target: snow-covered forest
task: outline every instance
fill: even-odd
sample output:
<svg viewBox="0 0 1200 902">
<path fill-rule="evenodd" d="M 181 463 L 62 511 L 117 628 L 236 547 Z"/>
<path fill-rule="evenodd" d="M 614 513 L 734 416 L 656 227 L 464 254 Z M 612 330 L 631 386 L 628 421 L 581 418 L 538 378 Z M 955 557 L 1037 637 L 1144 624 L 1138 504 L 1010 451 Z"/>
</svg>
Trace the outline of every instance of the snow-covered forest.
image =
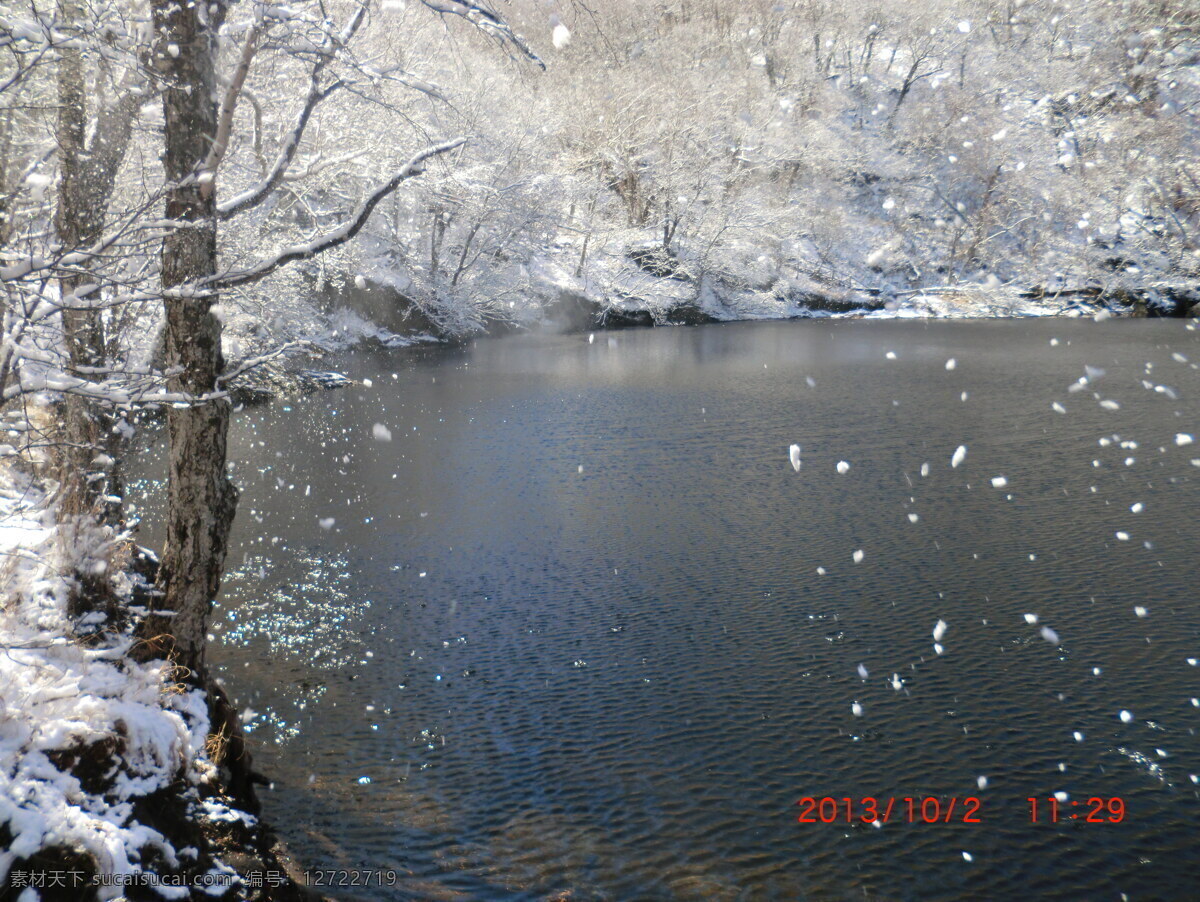
<svg viewBox="0 0 1200 902">
<path fill-rule="evenodd" d="M 456 26 L 421 3 L 382 3 L 351 24 L 352 7 L 275 6 L 232 6 L 222 29 L 215 77 L 235 87 L 219 155 L 221 288 L 232 357 L 329 332 L 379 334 L 359 317 L 380 311 L 374 326 L 452 334 L 541 319 L 561 305 L 650 311 L 658 321 L 697 313 L 722 319 L 903 303 L 925 290 L 985 288 L 998 298 L 1022 291 L 1108 290 L 1116 297 L 1185 285 L 1196 276 L 1197 12 L 1186 4 L 1145 2 L 1057 3 L 548 3 L 517 0 L 501 9 L 513 32 Z M 45 59 L 56 27 L 86 35 L 77 73 L 84 161 L 79 174 L 103 201 L 112 248 L 90 266 L 114 316 L 105 339 L 134 367 L 154 357 L 155 217 L 160 217 L 162 116 L 138 5 L 101 4 L 78 10 L 78 23 L 8 15 L 13 72 L 5 130 L 6 240 L 10 286 L 24 258 L 51 261 L 53 208 L 63 189 L 53 98 L 62 85 L 58 67 Z M 410 155 L 460 136 L 465 143 L 431 161 L 423 177 L 381 199 L 356 239 L 330 253 L 267 273 L 274 257 L 342 224 Z M 349 293 L 363 297 L 331 321 L 330 308 Z M 23 279 L 37 292 L 44 265 Z"/>
<path fill-rule="evenodd" d="M 88 874 L 205 874 L 235 897 L 250 897 L 220 857 L 223 845 L 274 860 L 272 833 L 250 814 L 257 776 L 243 751 L 237 712 L 208 674 L 205 651 L 239 495 L 225 468 L 230 414 L 250 392 L 295 385 L 296 369 L 360 342 L 389 347 L 490 333 L 808 317 L 1095 312 L 1194 316 L 1200 301 L 1200 6 L 1176 0 L 509 0 L 301 0 L 288 4 L 151 0 L 0 2 L 0 394 L 4 419 L 0 581 L 0 876 L 58 864 Z M 125 501 L 124 461 L 163 423 L 170 440 L 167 535 L 161 563 L 142 552 Z M 253 889 L 287 899 L 293 885 Z"/>
<path fill-rule="evenodd" d="M 518 58 L 500 63 L 484 36 L 448 30 L 418 5 L 384 5 L 362 39 L 367 67 L 403 66 L 405 72 L 371 76 L 369 93 L 350 92 L 323 115 L 303 162 L 325 174 L 292 186 L 229 237 L 231 262 L 239 249 L 302 239 L 371 189 L 373 175 L 424 137 L 470 136 L 462 148 L 436 162 L 421 182 L 389 199 L 355 243 L 245 300 L 256 313 L 280 294 L 310 298 L 314 287 L 348 288 L 350 279 L 391 288 L 423 313 L 415 322 L 447 334 L 543 318 L 555 303 L 651 312 L 659 322 L 696 313 L 723 319 L 903 303 L 924 289 L 984 288 L 1000 299 L 1024 290 L 1146 290 L 1195 280 L 1197 13 L 1174 3 L 612 3 L 511 4 L 504 11 L 548 66 L 544 72 Z M 266 157 L 297 112 L 280 103 L 274 130 L 263 84 L 264 124 L 231 150 L 231 177 L 246 185 L 261 175 L 255 134 L 263 134 Z"/>
</svg>

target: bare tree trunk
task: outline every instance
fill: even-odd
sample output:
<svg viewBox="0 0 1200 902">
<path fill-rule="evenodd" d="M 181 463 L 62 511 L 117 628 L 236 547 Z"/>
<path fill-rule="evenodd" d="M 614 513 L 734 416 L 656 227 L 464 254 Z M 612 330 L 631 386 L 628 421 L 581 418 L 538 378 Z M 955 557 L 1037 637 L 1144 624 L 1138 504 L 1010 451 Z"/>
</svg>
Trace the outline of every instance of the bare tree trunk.
<svg viewBox="0 0 1200 902">
<path fill-rule="evenodd" d="M 589 204 L 588 211 L 587 230 L 584 235 L 584 239 L 575 273 L 576 278 L 582 277 L 586 263 L 589 249 L 589 245 L 593 234 L 593 219 L 595 208 L 599 196 L 598 192 L 593 194 Z"/>
<path fill-rule="evenodd" d="M 913 61 L 905 77 L 895 105 L 886 122 L 886 129 L 890 131 L 893 127 L 896 116 L 916 81 L 923 77 L 918 73 L 921 66 L 926 60 L 926 52 L 919 52 L 914 48 L 913 53 Z"/>
<path fill-rule="evenodd" d="M 88 479 L 101 443 L 104 418 L 95 403 L 77 395 L 67 393 L 57 458 L 60 486 L 61 535 L 70 565 L 68 611 L 73 617 L 93 609 L 110 610 L 113 598 L 107 571 L 89 556 L 102 545 L 100 498 L 107 494 L 103 478 Z M 95 211 L 89 183 L 89 160 L 85 145 L 87 110 L 83 56 L 79 41 L 62 45 L 57 70 L 58 107 L 56 137 L 60 176 L 54 228 L 65 251 L 83 246 L 98 237 L 104 211 Z M 102 322 L 98 310 L 67 306 L 61 312 L 63 335 L 68 357 L 68 372 L 80 376 L 82 368 L 103 363 L 104 339 Z M 82 31 L 83 9 L 78 0 L 59 0 L 59 14 L 62 27 L 70 33 Z M 85 266 L 78 271 L 63 274 L 59 281 L 60 297 L 70 306 L 75 291 L 87 282 Z"/>
<path fill-rule="evenodd" d="M 162 593 L 139 628 L 149 656 L 166 654 L 207 683 L 204 658 L 209 613 L 220 586 L 228 539 L 237 504 L 237 491 L 226 475 L 226 443 L 231 407 L 226 399 L 201 401 L 168 411 L 169 478 L 166 544 L 157 585 Z M 168 182 L 166 218 L 194 222 L 194 227 L 175 229 L 163 243 L 160 279 L 165 291 L 216 274 L 216 194 L 210 172 L 199 178 L 217 128 L 216 35 L 225 13 L 224 2 L 182 5 L 170 0 L 152 0 L 152 15 L 159 41 L 154 60 L 162 81 L 165 124 L 165 169 Z M 183 295 L 164 299 L 166 359 L 170 390 L 201 397 L 215 391 L 224 363 L 221 351 L 221 324 L 211 310 L 218 300 L 212 291 L 196 296 Z"/>
<path fill-rule="evenodd" d="M 447 227 L 447 220 L 445 212 L 440 206 L 435 206 L 432 210 L 433 215 L 431 231 L 430 248 L 430 282 L 436 298 L 438 294 L 438 287 L 440 280 L 441 265 L 440 260 L 442 245 Z"/>
<path fill-rule="evenodd" d="M 81 0 L 58 0 L 59 27 L 77 39 L 60 47 L 57 69 L 58 104 L 56 138 L 60 176 L 54 228 L 65 253 L 91 246 L 101 237 L 118 170 L 127 149 L 138 107 L 138 93 L 125 90 L 114 106 L 98 109 L 90 145 L 87 141 L 89 114 L 82 38 L 86 32 L 85 13 Z M 114 434 L 112 412 L 93 400 L 67 393 L 58 459 L 64 544 L 73 570 L 68 610 L 73 617 L 97 608 L 111 613 L 114 601 L 108 570 L 89 558 L 90 551 L 104 548 L 105 525 L 119 521 L 121 505 L 108 499 L 121 497 L 119 466 L 121 436 Z M 63 337 L 68 357 L 67 372 L 81 377 L 108 362 L 105 327 L 101 309 L 73 295 L 91 280 L 87 263 L 63 273 L 59 280 Z M 102 467 L 93 463 L 100 452 L 109 452 Z"/>
</svg>

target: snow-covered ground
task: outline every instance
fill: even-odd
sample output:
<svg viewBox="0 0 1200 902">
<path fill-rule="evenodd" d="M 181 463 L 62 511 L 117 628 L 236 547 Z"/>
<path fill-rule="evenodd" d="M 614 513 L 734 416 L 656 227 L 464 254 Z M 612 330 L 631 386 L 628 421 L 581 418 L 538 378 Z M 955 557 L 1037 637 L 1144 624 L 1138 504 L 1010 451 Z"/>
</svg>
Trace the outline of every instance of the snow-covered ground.
<svg viewBox="0 0 1200 902">
<path fill-rule="evenodd" d="M 79 631 L 66 616 L 67 586 L 62 575 L 63 557 L 53 502 L 27 475 L 8 467 L 0 472 L 0 727 L 0 891 L 6 885 L 21 902 L 33 902 L 56 883 L 69 889 L 95 885 L 101 899 L 122 898 L 121 884 L 139 881 L 155 884 L 161 898 L 188 898 L 186 885 L 211 884 L 206 895 L 244 897 L 238 875 L 189 834 L 205 835 L 204 822 L 237 821 L 250 828 L 254 822 L 250 815 L 228 808 L 217 795 L 216 768 L 206 752 L 210 717 L 203 693 L 180 682 L 173 666 L 162 661 L 139 665 L 127 656 L 132 637 L 117 629 L 82 635 L 101 615 L 86 615 Z M 119 574 L 114 578 L 118 591 L 129 592 L 129 577 Z M 181 819 L 192 825 L 180 832 Z"/>
</svg>

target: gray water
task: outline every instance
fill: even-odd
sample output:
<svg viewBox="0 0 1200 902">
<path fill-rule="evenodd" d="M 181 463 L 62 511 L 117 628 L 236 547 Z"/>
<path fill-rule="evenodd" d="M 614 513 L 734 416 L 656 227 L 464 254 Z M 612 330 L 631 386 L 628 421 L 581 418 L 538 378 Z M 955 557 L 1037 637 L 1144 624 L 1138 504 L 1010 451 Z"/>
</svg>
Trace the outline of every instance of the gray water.
<svg viewBox="0 0 1200 902">
<path fill-rule="evenodd" d="M 212 656 L 247 714 L 258 765 L 274 778 L 265 814 L 309 868 L 383 868 L 385 886 L 332 892 L 361 899 L 1100 899 L 1194 898 L 1200 869 L 1200 706 L 1197 514 L 1200 444 L 1178 446 L 1175 435 L 1200 432 L 1200 334 L 1177 321 L 1021 321 L 939 323 L 860 321 L 753 324 L 483 340 L 464 348 L 354 354 L 334 364 L 364 384 L 240 413 L 230 445 L 242 494 L 226 590 L 214 618 Z M 804 796 L 900 798 L 888 825 L 796 822 Z M 980 799 L 980 823 L 902 823 L 903 798 Z M 1084 823 L 1090 797 L 1123 799 L 1123 822 Z M 1044 822 L 1053 793 L 1068 792 L 1057 825 Z M 1072 393 L 1087 365 L 1107 371 Z M 1040 797 L 1042 823 L 1031 824 L 1028 797 Z M 800 472 L 788 463 L 789 444 L 803 446 Z M 931 631 L 945 620 L 939 655 Z"/>
</svg>

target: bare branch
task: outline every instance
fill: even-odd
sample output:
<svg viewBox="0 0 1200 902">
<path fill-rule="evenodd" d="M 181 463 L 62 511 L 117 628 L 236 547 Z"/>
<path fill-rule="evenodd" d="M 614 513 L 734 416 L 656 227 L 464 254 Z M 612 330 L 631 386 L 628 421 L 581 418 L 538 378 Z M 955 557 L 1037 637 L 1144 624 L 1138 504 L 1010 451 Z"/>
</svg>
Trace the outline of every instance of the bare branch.
<svg viewBox="0 0 1200 902">
<path fill-rule="evenodd" d="M 521 54 L 545 71 L 546 65 L 530 47 L 522 36 L 516 33 L 493 11 L 478 3 L 467 0 L 421 0 L 426 7 L 440 14 L 449 14 L 456 15 L 468 21 L 477 28 L 504 45 L 515 47 Z"/>
<path fill-rule="evenodd" d="M 387 182 L 377 187 L 359 206 L 351 218 L 336 228 L 304 244 L 288 247 L 273 257 L 249 269 L 215 276 L 202 281 L 195 287 L 208 291 L 217 291 L 258 281 L 289 262 L 311 258 L 355 238 L 379 202 L 389 195 L 403 182 L 425 171 L 424 161 L 462 146 L 469 139 L 462 137 L 425 148 L 408 162 Z M 181 295 L 190 291 L 181 285 Z M 168 297 L 174 292 L 164 292 Z"/>
<path fill-rule="evenodd" d="M 255 186 L 216 206 L 219 219 L 226 220 L 243 211 L 258 205 L 280 184 L 294 159 L 307 126 L 316 107 L 345 83 L 339 79 L 325 88 L 321 87 L 322 74 L 338 50 L 344 48 L 355 35 L 365 18 L 368 2 L 363 2 L 358 6 L 345 27 L 333 43 L 327 44 L 314 64 L 309 77 L 309 88 L 304 105 L 294 127 L 285 139 L 271 172 Z"/>
<path fill-rule="evenodd" d="M 265 364 L 298 348 L 311 349 L 320 349 L 314 342 L 306 340 L 298 340 L 285 343 L 262 355 L 240 361 L 236 367 L 228 370 L 217 379 L 218 388 L 223 388 L 235 379 L 256 368 Z"/>
<path fill-rule="evenodd" d="M 315 63 L 311 73 L 309 90 L 303 107 L 296 124 L 285 139 L 271 172 L 255 186 L 218 205 L 217 212 L 220 219 L 225 220 L 262 202 L 281 181 L 293 161 L 310 118 L 317 105 L 342 84 L 338 82 L 326 89 L 320 87 L 320 77 L 328 61 L 327 57 Z"/>
<path fill-rule="evenodd" d="M 248 33 L 237 65 L 228 85 L 218 113 L 217 132 L 207 157 L 200 168 L 201 191 L 210 195 L 215 187 L 215 174 L 228 148 L 236 106 L 252 62 L 257 51 L 262 33 L 262 27 L 256 25 Z"/>
<path fill-rule="evenodd" d="M 362 149 L 327 159 L 321 159 L 319 155 L 301 170 L 294 172 L 287 172 L 282 181 L 286 183 L 304 180 L 330 167 L 355 160 L 365 155 L 369 151 Z"/>
</svg>

